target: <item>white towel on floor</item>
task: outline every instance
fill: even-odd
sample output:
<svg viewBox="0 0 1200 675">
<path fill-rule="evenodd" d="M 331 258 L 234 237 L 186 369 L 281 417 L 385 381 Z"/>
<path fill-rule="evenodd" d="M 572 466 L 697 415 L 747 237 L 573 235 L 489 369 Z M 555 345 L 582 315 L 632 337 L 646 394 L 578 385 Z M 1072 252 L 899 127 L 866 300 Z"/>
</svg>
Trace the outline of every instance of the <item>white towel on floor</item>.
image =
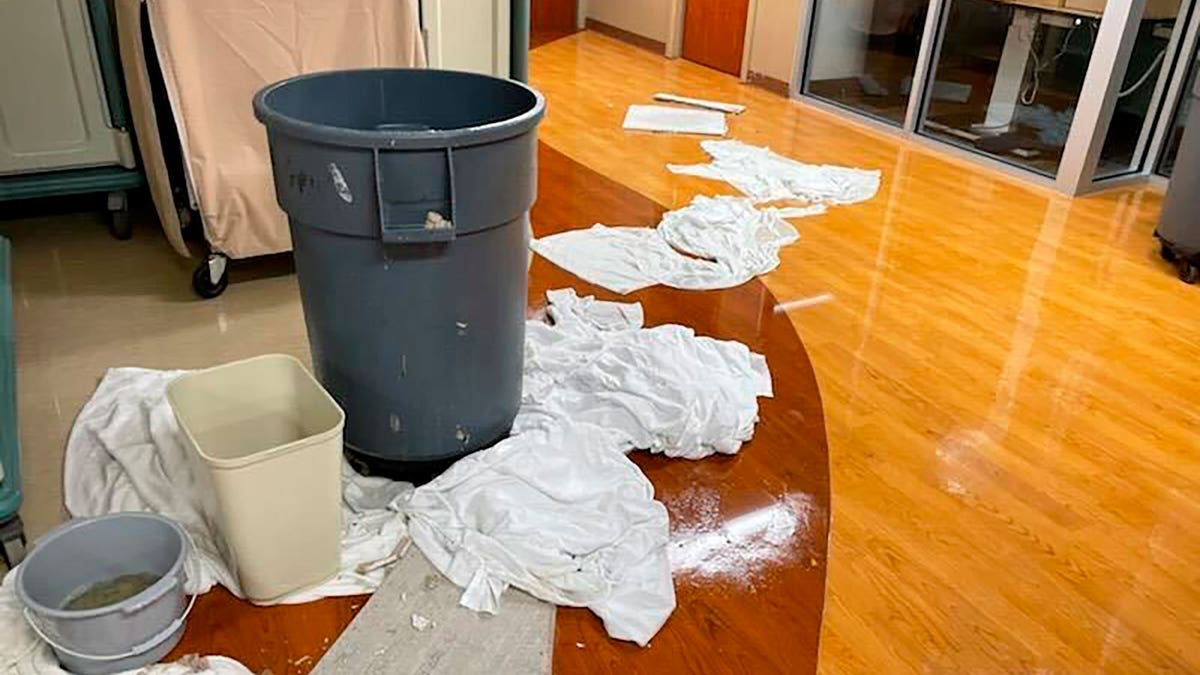
<svg viewBox="0 0 1200 675">
<path fill-rule="evenodd" d="M 771 382 L 765 359 L 739 343 L 696 336 L 690 328 L 670 324 L 644 329 L 641 305 L 598 301 L 568 289 L 548 292 L 551 323 L 529 321 L 522 407 L 509 439 L 464 459 L 430 483 L 415 490 L 407 508 L 412 539 L 440 571 L 465 590 L 460 604 L 481 611 L 496 612 L 503 592 L 511 585 L 555 604 L 588 607 L 601 617 L 610 636 L 647 645 L 676 605 L 667 554 L 668 526 L 666 509 L 653 498 L 653 486 L 623 452 L 637 448 L 695 460 L 717 452 L 734 454 L 751 435 L 758 411 L 757 396 L 771 396 Z"/>
<path fill-rule="evenodd" d="M 878 192 L 882 172 L 837 166 L 805 164 L 774 153 L 768 148 L 751 146 L 735 140 L 711 140 L 702 142 L 701 146 L 714 160 L 708 164 L 685 165 L 667 164 L 672 173 L 691 175 L 728 182 L 757 203 L 762 203 L 780 200 L 792 200 L 839 205 L 851 204 L 871 199 Z"/>
<path fill-rule="evenodd" d="M 587 229 L 573 230 L 533 240 L 531 246 L 535 252 L 585 280 L 618 293 L 627 293 L 658 284 L 689 290 L 710 290 L 734 287 L 778 267 L 780 249 L 798 240 L 798 232 L 784 218 L 819 214 L 819 208 L 757 210 L 749 199 L 728 196 L 716 197 L 696 196 L 688 206 L 665 213 L 657 227 L 609 227 L 599 224 Z"/>
<path fill-rule="evenodd" d="M 590 423 L 613 431 L 623 450 L 642 449 L 672 457 L 700 459 L 716 453 L 733 454 L 751 437 L 758 417 L 757 398 L 772 396 L 772 382 L 765 358 L 740 343 L 697 336 L 688 326 L 670 325 L 643 328 L 639 304 L 602 302 L 578 297 L 572 289 L 548 292 L 550 316 L 555 324 L 529 322 L 527 329 L 523 404 L 514 425 L 515 434 L 534 428 L 550 428 L 562 420 Z M 624 324 L 614 318 L 599 324 L 594 316 L 621 311 Z"/>
<path fill-rule="evenodd" d="M 499 610 L 501 595 L 510 584 L 556 605 L 588 607 L 603 620 L 610 637 L 646 644 L 661 627 L 676 605 L 667 551 L 668 517 L 665 507 L 653 498 L 653 486 L 622 450 L 621 440 L 610 430 L 582 423 L 568 423 L 515 435 L 492 447 L 464 458 L 432 482 L 416 489 L 407 507 L 413 540 L 437 568 L 464 590 L 460 603 L 471 609 L 493 613 Z"/>
</svg>

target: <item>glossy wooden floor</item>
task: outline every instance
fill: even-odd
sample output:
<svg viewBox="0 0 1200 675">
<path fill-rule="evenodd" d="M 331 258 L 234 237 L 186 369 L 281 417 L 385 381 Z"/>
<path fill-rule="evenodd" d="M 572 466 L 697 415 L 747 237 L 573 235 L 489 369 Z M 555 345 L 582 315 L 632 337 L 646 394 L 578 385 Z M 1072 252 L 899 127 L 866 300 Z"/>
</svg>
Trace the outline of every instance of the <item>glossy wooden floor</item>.
<svg viewBox="0 0 1200 675">
<path fill-rule="evenodd" d="M 764 282 L 782 302 L 831 292 L 835 301 L 789 314 L 813 360 L 825 407 L 834 494 L 828 595 L 820 652 L 821 671 L 831 673 L 1120 673 L 1200 671 L 1200 538 L 1194 528 L 1200 506 L 1200 290 L 1182 285 L 1156 257 L 1151 236 L 1162 198 L 1152 190 L 1123 190 L 1073 201 L 844 121 L 687 62 L 671 61 L 596 34 L 583 33 L 545 44 L 531 58 L 533 81 L 550 102 L 541 137 L 549 146 L 663 204 L 682 205 L 695 194 L 732 192 L 724 184 L 668 174 L 665 163 L 704 161 L 696 138 L 627 134 L 619 128 L 626 106 L 663 91 L 745 103 L 749 111 L 731 120 L 731 136 L 801 160 L 883 169 L 885 182 L 876 200 L 796 222 L 802 239 L 783 251 L 783 265 Z"/>
<path fill-rule="evenodd" d="M 554 669 L 557 673 L 621 673 L 716 672 L 724 668 L 749 672 L 798 674 L 815 671 L 824 592 L 829 516 L 828 453 L 818 390 L 808 358 L 789 321 L 774 311 L 776 300 L 758 281 L 727 291 L 701 294 L 656 287 L 625 298 L 643 303 L 648 324 L 685 323 L 703 335 L 736 340 L 767 356 L 777 390 L 774 398 L 762 401 L 756 434 L 739 455 L 692 462 L 639 453 L 631 455 L 654 484 L 656 496 L 669 510 L 672 530 L 670 550 L 678 607 L 648 649 L 608 639 L 600 621 L 586 609 L 559 609 L 555 634 Z M 257 608 L 219 589 L 200 597 L 184 637 L 169 659 L 192 653 L 218 653 L 236 658 L 255 671 L 268 667 L 274 674 L 307 673 L 366 601 L 365 597 L 337 598 L 298 606 Z M 657 221 L 663 207 L 544 146 L 539 154 L 540 195 L 532 217 L 537 236 L 590 225 L 596 219 Z M 581 293 L 617 299 L 537 257 L 531 269 L 530 298 L 534 307 L 544 305 L 545 290 L 571 286 Z"/>
</svg>

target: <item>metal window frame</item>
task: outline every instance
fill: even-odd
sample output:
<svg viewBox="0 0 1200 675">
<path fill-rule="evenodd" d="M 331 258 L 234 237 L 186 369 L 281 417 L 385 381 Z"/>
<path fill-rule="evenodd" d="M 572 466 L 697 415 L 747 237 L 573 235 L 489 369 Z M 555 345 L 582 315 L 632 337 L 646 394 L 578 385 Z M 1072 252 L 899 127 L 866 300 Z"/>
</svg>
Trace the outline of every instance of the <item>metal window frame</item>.
<svg viewBox="0 0 1200 675">
<path fill-rule="evenodd" d="M 942 47 L 951 0 L 930 0 L 913 79 L 913 84 L 903 124 L 899 126 L 853 108 L 829 102 L 804 92 L 804 82 L 808 69 L 819 0 L 804 0 L 800 15 L 797 44 L 789 88 L 789 97 L 852 122 L 958 157 L 1020 179 L 1024 183 L 1073 196 L 1130 184 L 1162 185 L 1153 178 L 1181 100 L 1187 72 L 1176 65 L 1186 57 L 1188 68 L 1200 40 L 1200 0 L 1181 0 L 1181 18 L 1187 25 L 1176 24 L 1150 106 L 1157 117 L 1147 121 L 1133 158 L 1140 164 L 1128 172 L 1101 178 L 1096 177 L 1100 154 L 1106 139 L 1130 57 L 1146 7 L 1146 0 L 1110 0 L 1101 21 L 1072 124 L 1056 175 L 1052 177 L 918 132 L 927 112 L 933 75 Z M 1185 15 L 1189 2 L 1195 2 L 1190 15 Z"/>
<path fill-rule="evenodd" d="M 1169 180 L 1157 172 L 1165 151 L 1168 137 L 1173 129 L 1183 98 L 1190 94 L 1186 90 L 1187 81 L 1198 55 L 1197 51 L 1200 47 L 1200 0 L 1194 4 L 1189 23 L 1181 39 L 1178 52 L 1175 54 L 1176 64 L 1174 75 L 1169 82 L 1161 103 L 1162 110 L 1146 151 L 1144 173 L 1153 178 Z"/>
<path fill-rule="evenodd" d="M 898 126 L 859 110 L 829 102 L 803 92 L 803 81 L 807 69 L 818 0 L 804 0 L 798 28 L 800 39 L 795 50 L 792 76 L 789 85 L 789 97 L 807 105 L 835 115 L 847 122 L 867 127 L 958 159 L 963 159 L 1020 180 L 1024 184 L 1040 188 L 1055 189 L 1054 179 L 1014 164 L 919 133 L 919 127 L 928 105 L 929 78 L 940 54 L 943 34 L 951 0 L 930 0 L 920 47 L 914 72 L 911 92 L 903 125 Z"/>
<path fill-rule="evenodd" d="M 1056 184 L 1060 192 L 1071 195 L 1078 195 L 1104 188 L 1094 180 L 1101 152 L 1108 133 L 1120 90 L 1145 9 L 1146 0 L 1109 0 L 1101 21 L 1058 170 Z"/>
</svg>

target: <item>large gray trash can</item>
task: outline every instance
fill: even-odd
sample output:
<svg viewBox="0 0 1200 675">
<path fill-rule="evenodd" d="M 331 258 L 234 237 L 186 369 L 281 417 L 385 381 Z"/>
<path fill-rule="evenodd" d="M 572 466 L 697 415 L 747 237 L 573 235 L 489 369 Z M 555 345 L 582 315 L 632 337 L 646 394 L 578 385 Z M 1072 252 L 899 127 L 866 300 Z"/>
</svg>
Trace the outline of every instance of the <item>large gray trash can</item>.
<svg viewBox="0 0 1200 675">
<path fill-rule="evenodd" d="M 536 196 L 536 126 L 544 113 L 544 98 L 522 83 L 462 72 L 400 69 L 369 69 L 304 75 L 269 86 L 254 97 L 255 114 L 267 127 L 278 202 L 288 216 L 315 374 L 346 411 L 345 444 L 348 458 L 362 471 L 422 482 L 465 454 L 496 442 L 508 432 L 520 404 L 527 291 L 528 215 Z"/>
<path fill-rule="evenodd" d="M 1189 118 L 1178 152 L 1156 234 L 1161 240 L 1163 258 L 1178 265 L 1178 272 L 1180 279 L 1190 284 L 1200 282 L 1200 199 L 1195 195 L 1200 194 L 1200 77 L 1196 77 L 1193 86 L 1191 106 Z"/>
</svg>

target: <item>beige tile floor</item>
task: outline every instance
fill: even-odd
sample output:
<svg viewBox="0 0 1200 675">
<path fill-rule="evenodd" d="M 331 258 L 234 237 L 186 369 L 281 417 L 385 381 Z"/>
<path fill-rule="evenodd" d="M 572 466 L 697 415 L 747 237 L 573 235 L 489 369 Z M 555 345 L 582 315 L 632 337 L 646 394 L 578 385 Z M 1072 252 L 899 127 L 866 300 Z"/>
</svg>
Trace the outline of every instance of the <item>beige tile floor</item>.
<svg viewBox="0 0 1200 675">
<path fill-rule="evenodd" d="M 22 513 L 28 535 L 35 539 L 67 516 L 62 503 L 61 471 L 66 440 L 74 418 L 108 367 L 196 368 L 267 352 L 290 353 L 308 362 L 309 355 L 296 281 L 286 258 L 261 259 L 234 267 L 229 291 L 212 301 L 197 300 L 190 290 L 190 275 L 196 260 L 183 260 L 169 248 L 152 215 L 141 215 L 132 241 L 117 241 L 109 236 L 100 213 L 65 213 L 0 221 L 0 234 L 10 239 L 13 246 L 13 283 L 18 375 L 18 399 L 25 493 Z"/>
</svg>

